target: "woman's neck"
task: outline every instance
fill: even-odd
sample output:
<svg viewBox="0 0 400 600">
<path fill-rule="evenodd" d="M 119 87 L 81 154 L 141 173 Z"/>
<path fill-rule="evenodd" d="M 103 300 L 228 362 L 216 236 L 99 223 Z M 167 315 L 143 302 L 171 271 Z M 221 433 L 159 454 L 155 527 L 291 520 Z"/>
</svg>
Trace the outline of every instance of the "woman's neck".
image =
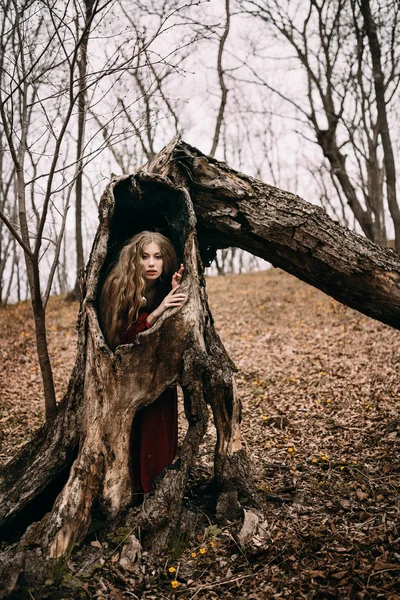
<svg viewBox="0 0 400 600">
<path fill-rule="evenodd" d="M 158 281 L 158 279 L 157 278 L 154 282 L 146 283 L 145 289 L 144 292 L 146 296 L 156 285 Z"/>
</svg>

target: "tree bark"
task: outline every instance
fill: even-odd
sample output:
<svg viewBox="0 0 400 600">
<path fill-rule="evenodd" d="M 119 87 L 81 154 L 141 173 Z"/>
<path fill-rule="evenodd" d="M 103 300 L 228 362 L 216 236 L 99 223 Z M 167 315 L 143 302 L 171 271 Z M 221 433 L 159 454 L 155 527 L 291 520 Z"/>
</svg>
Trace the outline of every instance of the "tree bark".
<svg viewBox="0 0 400 600">
<path fill-rule="evenodd" d="M 69 388 L 54 422 L 45 425 L 15 459 L 4 468 L 0 485 L 0 529 L 8 545 L 0 555 L 0 579 L 5 582 L 3 596 L 15 587 L 22 573 L 25 580 L 44 577 L 50 561 L 64 555 L 85 539 L 93 511 L 111 528 L 125 523 L 133 530 L 140 527 L 142 542 L 156 551 L 167 547 L 187 515 L 183 500 L 189 476 L 207 427 L 209 403 L 212 409 L 217 435 L 214 466 L 217 514 L 222 518 L 237 515 L 242 503 L 255 503 L 249 462 L 240 437 L 241 407 L 234 380 L 235 369 L 214 328 L 206 293 L 203 263 L 211 260 L 218 247 L 237 246 L 267 259 L 344 302 L 399 329 L 400 321 L 400 261 L 394 252 L 379 247 L 333 222 L 322 210 L 292 195 L 250 178 L 205 155 L 176 138 L 139 173 L 114 180 L 104 191 L 99 207 L 100 222 L 83 283 L 77 359 Z M 183 308 L 171 310 L 131 344 L 121 345 L 113 353 L 106 344 L 97 315 L 97 301 L 108 267 L 115 261 L 123 244 L 134 234 L 145 229 L 156 229 L 169 236 L 186 268 L 181 288 L 188 295 Z M 132 424 L 136 411 L 154 401 L 168 385 L 178 382 L 183 391 L 188 430 L 176 459 L 156 481 L 154 490 L 145 497 L 145 509 L 133 508 L 129 461 Z"/>
</svg>

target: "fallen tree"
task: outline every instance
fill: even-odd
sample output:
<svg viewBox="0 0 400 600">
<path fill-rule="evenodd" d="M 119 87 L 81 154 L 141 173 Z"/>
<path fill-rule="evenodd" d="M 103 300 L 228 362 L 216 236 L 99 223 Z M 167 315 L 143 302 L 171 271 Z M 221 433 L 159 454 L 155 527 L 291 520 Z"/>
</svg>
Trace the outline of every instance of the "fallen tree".
<svg viewBox="0 0 400 600">
<path fill-rule="evenodd" d="M 50 561 L 64 555 L 85 538 L 94 512 L 110 528 L 126 523 L 133 531 L 140 526 L 143 543 L 157 551 L 167 546 L 180 529 L 190 526 L 190 512 L 183 503 L 187 482 L 208 424 L 208 404 L 212 408 L 217 435 L 215 454 L 216 509 L 220 518 L 237 514 L 243 504 L 256 502 L 251 479 L 249 461 L 240 437 L 240 404 L 234 383 L 235 368 L 216 333 L 207 300 L 203 266 L 212 260 L 218 248 L 235 245 L 266 259 L 356 309 L 399 329 L 400 321 L 400 259 L 392 250 L 383 249 L 334 223 L 322 210 L 294 196 L 237 172 L 176 138 L 140 172 L 111 181 L 100 201 L 100 221 L 82 287 L 77 360 L 66 395 L 53 422 L 47 423 L 4 469 L 0 483 L 0 530 L 5 543 L 0 558 L 0 578 L 6 582 L 4 595 L 13 589 L 22 573 L 26 579 L 44 577 Z M 139 335 L 133 344 L 119 346 L 114 353 L 106 345 L 97 316 L 97 301 L 107 270 L 126 240 L 143 229 L 158 229 L 171 239 L 186 270 L 182 286 L 188 297 L 182 310 L 170 310 L 147 332 Z M 159 477 L 154 491 L 146 497 L 143 507 L 132 507 L 129 456 L 132 422 L 137 410 L 155 400 L 168 385 L 176 382 L 182 387 L 188 430 L 174 463 Z"/>
</svg>

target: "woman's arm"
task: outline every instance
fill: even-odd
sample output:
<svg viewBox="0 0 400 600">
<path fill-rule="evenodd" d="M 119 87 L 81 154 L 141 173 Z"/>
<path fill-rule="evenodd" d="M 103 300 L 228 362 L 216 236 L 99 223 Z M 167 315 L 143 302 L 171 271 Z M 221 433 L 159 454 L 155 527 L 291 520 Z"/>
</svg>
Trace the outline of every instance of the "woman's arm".
<svg viewBox="0 0 400 600">
<path fill-rule="evenodd" d="M 147 317 L 147 323 L 151 326 L 155 323 L 158 318 L 169 308 L 182 307 L 184 301 L 187 295 L 180 293 L 176 293 L 180 286 L 181 285 L 177 285 L 162 301 L 160 305 L 151 313 Z"/>
</svg>

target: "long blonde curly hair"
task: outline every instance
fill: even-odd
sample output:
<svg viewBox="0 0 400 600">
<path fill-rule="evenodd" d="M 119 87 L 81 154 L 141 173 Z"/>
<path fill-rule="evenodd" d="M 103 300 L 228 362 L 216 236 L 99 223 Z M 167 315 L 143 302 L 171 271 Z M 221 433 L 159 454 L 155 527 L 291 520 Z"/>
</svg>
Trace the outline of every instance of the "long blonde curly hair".
<svg viewBox="0 0 400 600">
<path fill-rule="evenodd" d="M 143 231 L 130 239 L 122 249 L 118 261 L 109 274 L 102 288 L 100 299 L 100 312 L 103 332 L 110 347 L 114 349 L 120 342 L 120 333 L 130 327 L 137 321 L 140 309 L 143 304 L 145 285 L 140 262 L 145 246 L 153 242 L 159 246 L 161 255 L 163 259 L 163 276 L 170 278 L 177 268 L 177 260 L 175 250 L 169 239 L 157 232 Z"/>
</svg>

